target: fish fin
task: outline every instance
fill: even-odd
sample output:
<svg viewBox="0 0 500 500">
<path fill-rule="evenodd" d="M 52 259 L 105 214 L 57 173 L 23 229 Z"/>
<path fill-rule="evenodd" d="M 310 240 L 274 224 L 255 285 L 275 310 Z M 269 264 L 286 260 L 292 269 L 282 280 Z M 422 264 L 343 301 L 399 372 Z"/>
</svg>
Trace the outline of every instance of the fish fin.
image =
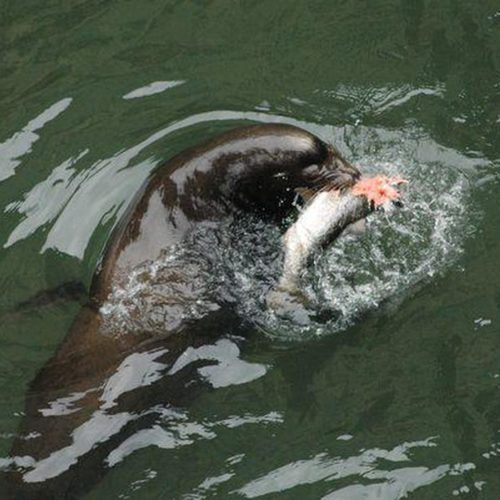
<svg viewBox="0 0 500 500">
<path fill-rule="evenodd" d="M 344 234 L 359 235 L 363 234 L 366 232 L 367 226 L 366 219 L 364 218 L 350 224 L 345 228 L 344 233 Z"/>
</svg>

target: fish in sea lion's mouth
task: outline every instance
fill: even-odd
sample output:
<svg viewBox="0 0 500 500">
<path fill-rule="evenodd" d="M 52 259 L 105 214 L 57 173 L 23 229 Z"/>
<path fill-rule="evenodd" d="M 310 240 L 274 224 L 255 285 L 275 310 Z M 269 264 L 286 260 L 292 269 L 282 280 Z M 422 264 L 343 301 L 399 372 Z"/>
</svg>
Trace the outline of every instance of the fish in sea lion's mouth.
<svg viewBox="0 0 500 500">
<path fill-rule="evenodd" d="M 402 178 L 379 175 L 374 177 L 362 177 L 349 188 L 335 189 L 328 185 L 316 193 L 300 191 L 304 198 L 310 197 L 297 219 L 283 236 L 284 260 L 283 270 L 276 288 L 268 294 L 267 305 L 279 313 L 283 311 L 287 312 L 299 303 L 304 303 L 302 277 L 313 255 L 317 250 L 330 244 L 348 227 L 356 231 L 363 225 L 367 216 L 375 210 L 381 209 L 385 210 L 401 204 L 401 194 L 397 186 L 408 182 Z"/>
</svg>

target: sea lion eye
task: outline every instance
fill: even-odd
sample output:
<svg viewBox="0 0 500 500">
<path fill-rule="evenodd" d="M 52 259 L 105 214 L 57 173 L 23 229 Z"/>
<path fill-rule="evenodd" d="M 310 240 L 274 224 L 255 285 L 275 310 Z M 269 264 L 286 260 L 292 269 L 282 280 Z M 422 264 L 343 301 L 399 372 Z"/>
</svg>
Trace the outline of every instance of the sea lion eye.
<svg viewBox="0 0 500 500">
<path fill-rule="evenodd" d="M 321 171 L 321 170 L 317 164 L 313 164 L 303 169 L 303 174 L 307 177 L 311 177 L 309 178 L 315 179 L 317 178 Z"/>
</svg>

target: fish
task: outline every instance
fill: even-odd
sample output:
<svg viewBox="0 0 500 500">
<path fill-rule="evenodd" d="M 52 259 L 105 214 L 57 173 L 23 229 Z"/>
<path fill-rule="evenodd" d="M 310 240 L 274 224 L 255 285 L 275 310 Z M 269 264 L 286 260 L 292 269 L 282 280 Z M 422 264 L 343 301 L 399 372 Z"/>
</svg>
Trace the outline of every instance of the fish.
<svg viewBox="0 0 500 500">
<path fill-rule="evenodd" d="M 284 309 L 289 311 L 299 304 L 306 304 L 307 300 L 303 292 L 303 276 L 313 257 L 320 249 L 328 247 L 343 233 L 349 230 L 356 233 L 363 229 L 366 217 L 376 210 L 387 210 L 394 205 L 400 206 L 400 193 L 396 187 L 407 182 L 404 178 L 378 175 L 374 177 L 362 177 L 348 189 L 338 189 L 326 187 L 315 193 L 309 190 L 298 192 L 303 198 L 308 199 L 298 218 L 288 229 L 282 238 L 284 252 L 283 269 L 276 287 L 268 293 L 266 300 L 268 307 L 278 312 Z"/>
</svg>

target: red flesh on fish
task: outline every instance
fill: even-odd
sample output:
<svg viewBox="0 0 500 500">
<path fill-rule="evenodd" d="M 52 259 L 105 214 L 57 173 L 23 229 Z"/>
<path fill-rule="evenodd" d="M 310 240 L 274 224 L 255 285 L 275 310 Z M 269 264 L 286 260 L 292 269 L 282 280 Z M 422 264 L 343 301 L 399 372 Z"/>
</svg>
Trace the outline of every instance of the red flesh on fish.
<svg viewBox="0 0 500 500">
<path fill-rule="evenodd" d="M 389 201 L 400 199 L 400 193 L 394 186 L 409 182 L 401 177 L 390 177 L 382 175 L 379 175 L 374 177 L 363 177 L 353 186 L 352 191 L 354 195 L 364 196 L 376 206 L 380 206 Z"/>
</svg>

